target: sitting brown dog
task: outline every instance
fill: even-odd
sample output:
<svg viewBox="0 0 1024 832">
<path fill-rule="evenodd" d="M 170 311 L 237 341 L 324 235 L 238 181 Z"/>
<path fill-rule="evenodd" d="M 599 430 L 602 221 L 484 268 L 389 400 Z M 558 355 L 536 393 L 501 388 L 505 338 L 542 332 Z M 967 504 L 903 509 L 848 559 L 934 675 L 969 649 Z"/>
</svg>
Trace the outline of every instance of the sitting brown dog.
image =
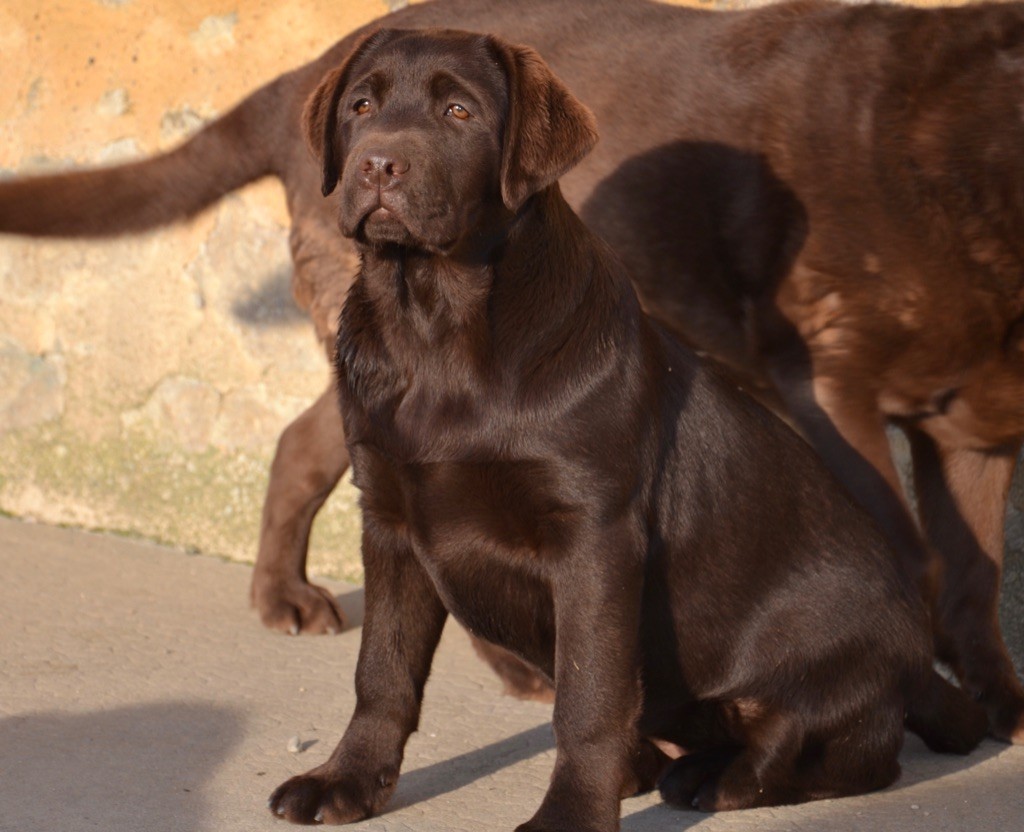
<svg viewBox="0 0 1024 832">
<path fill-rule="evenodd" d="M 597 140 L 593 118 L 532 50 L 464 32 L 382 30 L 370 36 L 320 86 L 308 106 L 307 137 L 321 158 L 325 194 L 340 184 L 339 227 L 359 247 L 362 264 L 342 314 L 336 357 L 343 418 L 362 506 L 367 608 L 356 678 L 357 708 L 343 739 L 325 764 L 278 787 L 270 810 L 294 822 L 348 823 L 379 811 L 395 787 L 406 740 L 416 726 L 431 659 L 449 611 L 474 633 L 519 655 L 555 685 L 556 765 L 548 794 L 525 830 L 614 830 L 621 796 L 650 787 L 667 761 L 650 740 L 664 740 L 689 750 L 664 773 L 661 792 L 672 803 L 712 810 L 762 806 L 858 793 L 887 786 L 897 777 L 904 718 L 932 747 L 966 752 L 985 734 L 985 712 L 933 672 L 924 606 L 894 565 L 881 537 L 801 439 L 643 316 L 624 267 L 570 210 L 555 181 L 585 155 Z"/>
<path fill-rule="evenodd" d="M 1003 642 L 998 617 L 1005 503 L 1024 429 L 1024 309 L 1020 148 L 1024 139 L 1020 102 L 1024 3 L 923 10 L 887 5 L 798 2 L 725 14 L 638 0 L 437 0 L 411 6 L 386 19 L 395 27 L 461 26 L 533 45 L 597 114 L 604 141 L 562 184 L 570 204 L 625 259 L 646 310 L 694 345 L 729 364 L 751 387 L 769 388 L 828 465 L 880 524 L 902 566 L 928 595 L 939 654 L 989 710 L 993 735 L 1024 743 L 1024 691 Z M 348 284 L 352 247 L 334 231 L 331 211 L 316 193 L 317 170 L 296 136 L 302 105 L 326 72 L 349 56 L 364 31 L 349 34 L 320 58 L 271 82 L 173 152 L 114 169 L 0 182 L 0 231 L 58 235 L 123 234 L 193 214 L 229 191 L 266 174 L 283 180 L 291 213 L 295 295 L 329 349 Z M 284 630 L 316 632 L 341 628 L 340 613 L 329 593 L 305 581 L 306 546 L 314 515 L 349 463 L 333 389 L 328 391 L 280 437 L 264 511 L 252 597 L 265 624 Z M 916 520 L 904 500 L 884 429 L 895 422 L 910 436 L 917 490 Z"/>
</svg>

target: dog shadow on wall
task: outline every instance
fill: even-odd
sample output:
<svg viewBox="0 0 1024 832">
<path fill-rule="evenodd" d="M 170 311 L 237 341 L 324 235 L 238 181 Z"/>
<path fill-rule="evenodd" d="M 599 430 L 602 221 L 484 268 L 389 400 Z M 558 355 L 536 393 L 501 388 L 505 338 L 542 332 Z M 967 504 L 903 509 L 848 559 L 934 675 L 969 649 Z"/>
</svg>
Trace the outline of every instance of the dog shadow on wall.
<svg viewBox="0 0 1024 832">
<path fill-rule="evenodd" d="M 306 325 L 308 320 L 307 314 L 297 306 L 292 293 L 293 269 L 290 265 L 274 269 L 266 273 L 260 285 L 253 291 L 242 293 L 232 302 L 231 311 L 234 317 L 244 324 L 258 328 L 265 328 Z"/>
</svg>

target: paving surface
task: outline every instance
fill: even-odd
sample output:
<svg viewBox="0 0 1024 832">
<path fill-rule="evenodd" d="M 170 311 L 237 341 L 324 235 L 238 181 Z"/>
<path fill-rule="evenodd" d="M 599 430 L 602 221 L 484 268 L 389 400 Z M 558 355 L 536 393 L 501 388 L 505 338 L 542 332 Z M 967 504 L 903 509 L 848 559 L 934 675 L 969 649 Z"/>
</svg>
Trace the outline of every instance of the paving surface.
<svg viewBox="0 0 1024 832">
<path fill-rule="evenodd" d="M 265 799 L 279 782 L 324 760 L 339 737 L 353 705 L 352 680 L 359 637 L 358 626 L 336 637 L 289 638 L 262 630 L 246 604 L 250 567 L 122 539 L 0 519 L 0 829 L 4 832 L 257 832 L 289 828 L 266 812 Z M 427 690 L 421 730 L 409 743 L 403 777 L 386 815 L 355 825 L 360 830 L 431 832 L 509 830 L 532 814 L 543 794 L 554 756 L 549 707 L 504 698 L 489 671 L 475 659 L 464 633 L 451 626 L 445 634 Z M 623 832 L 742 830 L 886 830 L 1017 832 L 1024 828 L 1024 750 L 989 742 L 967 759 L 936 756 L 911 737 L 903 754 L 904 777 L 892 788 L 870 796 L 784 808 L 709 816 L 667 809 L 652 795 L 623 802 Z M 334 586 L 357 624 L 362 610 L 360 590 Z M 286 750 L 294 735 L 306 746 L 300 754 Z"/>
</svg>

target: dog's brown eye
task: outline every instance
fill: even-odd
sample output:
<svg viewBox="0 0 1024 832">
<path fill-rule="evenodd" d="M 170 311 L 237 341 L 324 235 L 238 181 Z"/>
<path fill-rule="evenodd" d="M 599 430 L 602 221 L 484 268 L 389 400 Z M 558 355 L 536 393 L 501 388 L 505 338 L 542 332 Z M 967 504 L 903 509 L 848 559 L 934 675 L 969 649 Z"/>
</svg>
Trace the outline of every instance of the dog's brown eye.
<svg viewBox="0 0 1024 832">
<path fill-rule="evenodd" d="M 362 115 L 369 111 L 371 105 L 368 99 L 362 99 L 353 104 L 353 110 L 357 115 Z"/>
<path fill-rule="evenodd" d="M 450 104 L 446 111 L 446 115 L 451 115 L 461 120 L 469 119 L 470 113 L 461 104 Z"/>
</svg>

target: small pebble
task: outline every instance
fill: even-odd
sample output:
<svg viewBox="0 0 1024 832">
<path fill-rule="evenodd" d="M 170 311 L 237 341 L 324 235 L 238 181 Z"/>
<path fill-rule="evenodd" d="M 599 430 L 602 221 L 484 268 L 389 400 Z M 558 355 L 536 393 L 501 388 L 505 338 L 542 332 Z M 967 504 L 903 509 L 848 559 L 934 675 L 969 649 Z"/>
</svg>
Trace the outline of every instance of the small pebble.
<svg viewBox="0 0 1024 832">
<path fill-rule="evenodd" d="M 303 750 L 303 745 L 299 736 L 294 736 L 288 740 L 287 747 L 287 751 L 294 754 L 301 753 Z"/>
</svg>

